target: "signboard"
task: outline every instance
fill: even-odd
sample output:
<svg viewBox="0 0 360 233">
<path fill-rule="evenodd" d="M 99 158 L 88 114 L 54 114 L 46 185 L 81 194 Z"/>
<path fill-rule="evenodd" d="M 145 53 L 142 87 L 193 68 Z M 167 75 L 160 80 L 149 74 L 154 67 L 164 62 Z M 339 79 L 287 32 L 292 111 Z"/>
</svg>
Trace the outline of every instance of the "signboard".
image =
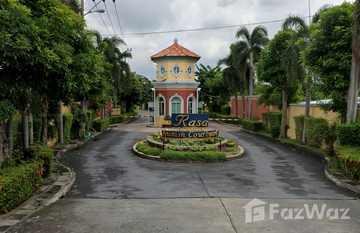
<svg viewBox="0 0 360 233">
<path fill-rule="evenodd" d="M 119 108 L 112 108 L 110 114 L 111 116 L 120 115 L 121 113 L 121 109 Z"/>
<path fill-rule="evenodd" d="M 194 131 L 196 132 L 188 131 L 172 131 L 162 130 L 161 133 L 162 137 L 170 139 L 205 139 L 214 138 L 218 136 L 219 135 L 219 131 L 218 130 L 202 131 Z"/>
<path fill-rule="evenodd" d="M 172 127 L 208 127 L 208 114 L 172 114 L 172 119 L 171 121 Z"/>
</svg>

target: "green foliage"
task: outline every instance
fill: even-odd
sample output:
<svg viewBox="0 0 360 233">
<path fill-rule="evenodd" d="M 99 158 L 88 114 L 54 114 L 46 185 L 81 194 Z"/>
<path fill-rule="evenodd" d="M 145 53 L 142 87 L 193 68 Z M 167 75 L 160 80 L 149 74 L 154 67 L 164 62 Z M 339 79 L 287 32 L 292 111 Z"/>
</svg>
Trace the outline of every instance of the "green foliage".
<svg viewBox="0 0 360 233">
<path fill-rule="evenodd" d="M 240 123 L 243 127 L 244 129 L 249 130 L 253 132 L 255 132 L 259 131 L 263 129 L 263 123 L 258 121 L 254 121 L 246 119 L 242 119 L 240 122 Z"/>
<path fill-rule="evenodd" d="M 360 147 L 356 146 L 358 147 L 345 147 L 347 148 L 342 147 L 338 147 L 335 149 L 336 157 L 336 158 L 338 162 L 338 166 L 341 170 L 344 175 L 353 180 L 359 183 L 360 179 L 360 155 L 359 153 Z"/>
<path fill-rule="evenodd" d="M 161 152 L 160 157 L 160 158 L 170 160 L 177 160 L 192 161 L 196 161 L 207 160 L 205 161 L 219 160 L 223 159 L 226 157 L 225 153 L 216 151 L 195 152 L 184 151 L 186 152 L 179 151 L 176 151 L 166 150 Z"/>
<path fill-rule="evenodd" d="M 221 106 L 221 114 L 226 115 L 230 115 L 231 113 L 231 107 L 229 106 Z"/>
<path fill-rule="evenodd" d="M 41 161 L 42 163 L 41 167 L 43 167 L 42 173 L 42 177 L 45 178 L 50 175 L 52 167 L 53 160 L 54 154 L 53 149 L 47 146 L 44 146 L 36 144 L 31 144 L 27 149 L 28 156 L 27 157 L 34 160 Z"/>
<path fill-rule="evenodd" d="M 305 120 L 305 133 L 308 145 L 318 148 L 321 147 L 322 144 L 326 138 L 327 133 L 329 128 L 327 120 L 323 118 L 319 118 L 307 117 Z"/>
<path fill-rule="evenodd" d="M 72 106 L 73 122 L 72 121 L 71 131 L 71 135 L 70 133 L 71 138 L 75 139 L 84 137 L 84 135 L 80 135 L 81 124 L 86 124 L 88 121 L 88 117 L 81 109 L 76 106 Z"/>
<path fill-rule="evenodd" d="M 303 140 L 302 139 L 303 130 L 304 122 L 304 116 L 302 115 L 298 116 L 294 116 L 295 128 L 296 139 L 299 141 Z"/>
<path fill-rule="evenodd" d="M 38 190 L 43 181 L 42 175 L 44 170 L 42 166 L 44 161 L 38 160 L 34 160 L 27 163 L 17 167 L 10 167 L 0 170 L 0 213 L 5 213 L 13 209 L 26 200 L 32 195 L 34 191 Z"/>
<path fill-rule="evenodd" d="M 322 106 L 325 110 L 330 110 L 341 113 L 342 120 L 346 118 L 347 100 L 349 85 L 352 56 L 351 42 L 352 34 L 354 3 L 345 2 L 339 6 L 330 7 L 327 11 L 321 14 L 319 23 L 313 24 L 309 27 L 312 39 L 303 54 L 302 61 L 314 74 L 315 81 L 312 89 L 331 97 L 332 102 Z"/>
<path fill-rule="evenodd" d="M 280 133 L 280 125 L 274 125 L 270 127 L 270 132 L 272 137 L 274 138 L 278 138 Z"/>
<path fill-rule="evenodd" d="M 71 114 L 64 113 L 63 116 L 63 138 L 64 142 L 68 142 L 70 139 L 71 128 L 73 119 L 73 115 Z"/>
<path fill-rule="evenodd" d="M 94 120 L 93 126 L 96 131 L 101 132 L 109 128 L 110 122 L 109 118 L 104 118 L 106 119 L 100 119 Z"/>
<path fill-rule="evenodd" d="M 227 148 L 226 151 L 229 152 L 237 152 L 238 149 L 235 147 L 229 147 L 231 148 Z"/>
<path fill-rule="evenodd" d="M 262 112 L 262 117 L 264 125 L 266 130 L 271 130 L 269 129 L 273 126 L 280 126 L 281 123 L 282 113 L 276 112 L 264 112 L 263 114 Z"/>
<path fill-rule="evenodd" d="M 238 147 L 238 143 L 230 139 L 228 139 L 228 141 L 227 146 L 230 147 L 236 147 L 237 148 Z"/>
<path fill-rule="evenodd" d="M 360 123 L 356 123 L 358 124 L 337 125 L 336 128 L 336 135 L 339 141 L 340 145 L 345 146 L 356 146 L 360 145 Z"/>
<path fill-rule="evenodd" d="M 42 119 L 40 118 L 33 118 L 33 129 L 34 141 L 35 143 L 40 142 L 41 138 L 42 123 Z"/>
<path fill-rule="evenodd" d="M 187 151 L 187 150 L 195 152 L 198 151 L 215 151 L 219 148 L 217 147 L 219 146 L 211 144 L 206 146 L 204 142 L 204 146 L 196 145 L 188 146 L 172 145 L 168 145 L 168 143 L 165 147 L 166 150 L 183 151 Z"/>
<path fill-rule="evenodd" d="M 89 132 L 93 124 L 93 123 L 95 116 L 95 110 L 91 109 L 90 108 L 87 112 L 87 118 L 88 120 L 86 126 L 86 132 Z"/>
<path fill-rule="evenodd" d="M 147 155 L 158 156 L 160 155 L 160 150 L 158 148 L 154 148 L 147 145 L 148 144 L 141 144 L 143 143 L 136 145 L 136 148 L 138 151 L 143 153 Z"/>
<path fill-rule="evenodd" d="M 6 123 L 12 116 L 16 114 L 16 111 L 12 104 L 8 101 L 4 100 L 1 100 L 0 103 L 0 123 Z"/>
</svg>

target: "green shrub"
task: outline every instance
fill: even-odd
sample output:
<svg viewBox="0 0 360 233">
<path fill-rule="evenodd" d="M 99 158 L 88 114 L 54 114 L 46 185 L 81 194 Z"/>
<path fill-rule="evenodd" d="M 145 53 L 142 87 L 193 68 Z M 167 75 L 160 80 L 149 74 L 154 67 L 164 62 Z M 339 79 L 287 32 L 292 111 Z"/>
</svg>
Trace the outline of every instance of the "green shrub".
<svg viewBox="0 0 360 233">
<path fill-rule="evenodd" d="M 150 147 L 149 145 L 140 143 L 140 144 L 137 145 L 136 148 L 138 151 L 143 153 L 147 155 L 158 156 L 160 155 L 160 150 L 157 148 Z"/>
<path fill-rule="evenodd" d="M 211 144 L 212 145 L 197 146 L 193 146 L 187 147 L 189 146 L 170 145 L 165 145 L 165 149 L 167 150 L 182 151 L 189 150 L 194 152 L 199 151 L 216 151 L 218 149 L 217 145 Z"/>
<path fill-rule="evenodd" d="M 296 139 L 299 141 L 303 140 L 302 139 L 303 130 L 304 122 L 304 116 L 302 115 L 298 116 L 294 116 L 295 128 Z"/>
<path fill-rule="evenodd" d="M 101 132 L 109 128 L 110 122 L 109 118 L 104 118 L 106 119 L 100 119 L 94 120 L 93 126 L 96 131 Z"/>
<path fill-rule="evenodd" d="M 80 132 L 81 124 L 86 124 L 88 121 L 88 116 L 82 110 L 82 109 L 74 107 L 72 110 L 73 118 L 73 120 L 71 128 L 71 138 L 77 139 L 78 138 L 82 138 L 86 135 L 80 135 Z"/>
<path fill-rule="evenodd" d="M 355 147 L 345 147 L 347 148 L 342 147 L 338 147 L 335 149 L 336 157 L 338 164 L 339 169 L 340 169 L 345 176 L 359 183 L 360 179 L 360 156 L 359 152 L 360 148 L 359 146 Z"/>
<path fill-rule="evenodd" d="M 87 112 L 87 118 L 88 120 L 86 126 L 86 132 L 87 132 L 91 131 L 91 127 L 92 127 L 95 116 L 95 110 L 91 109 L 90 108 Z"/>
<path fill-rule="evenodd" d="M 231 111 L 231 107 L 229 106 L 221 106 L 221 114 L 226 115 L 230 115 Z"/>
<path fill-rule="evenodd" d="M 258 121 L 253 121 L 245 119 L 242 119 L 240 122 L 240 123 L 243 127 L 245 129 L 250 131 L 255 132 L 259 131 L 263 129 L 263 123 Z"/>
<path fill-rule="evenodd" d="M 40 145 L 36 144 L 31 144 L 27 149 L 27 153 L 29 154 L 29 158 L 32 159 L 40 161 L 42 161 L 43 173 L 42 171 L 43 175 L 44 178 L 50 175 L 52 167 L 54 154 L 53 149 L 47 146 Z"/>
<path fill-rule="evenodd" d="M 214 112 L 209 112 L 208 115 L 209 118 L 216 118 L 216 113 Z"/>
<path fill-rule="evenodd" d="M 266 130 L 270 130 L 272 126 L 279 125 L 280 127 L 281 123 L 282 113 L 278 112 L 264 112 L 266 113 L 262 113 L 263 122 Z"/>
<path fill-rule="evenodd" d="M 305 133 L 308 145 L 316 147 L 321 147 L 322 144 L 325 139 L 329 128 L 327 120 L 323 118 L 319 118 L 307 117 L 305 120 Z"/>
<path fill-rule="evenodd" d="M 160 158 L 164 159 L 173 160 L 195 161 L 202 160 L 209 160 L 207 161 L 223 159 L 226 157 L 225 153 L 216 151 L 212 151 L 194 152 L 185 151 L 185 152 L 180 151 L 176 151 L 166 150 L 161 152 L 160 157 Z"/>
<path fill-rule="evenodd" d="M 360 125 L 358 122 L 357 124 L 337 125 L 336 128 L 336 135 L 338 139 L 340 144 L 345 146 L 346 145 L 355 146 L 360 145 Z"/>
<path fill-rule="evenodd" d="M 13 209 L 26 200 L 30 197 L 35 190 L 38 190 L 43 181 L 42 175 L 44 170 L 42 166 L 44 161 L 38 160 L 32 160 L 27 163 L 17 167 L 10 167 L 0 170 L 0 213 L 5 213 Z"/>
<path fill-rule="evenodd" d="M 280 134 L 281 127 L 279 125 L 275 125 L 271 127 L 270 130 L 270 131 L 272 138 L 278 138 Z"/>
<path fill-rule="evenodd" d="M 71 114 L 64 113 L 63 116 L 63 138 L 64 142 L 68 142 L 70 139 L 70 135 L 73 118 L 73 115 Z"/>
<path fill-rule="evenodd" d="M 230 147 L 225 150 L 228 152 L 237 152 L 237 148 L 235 147 Z"/>
</svg>

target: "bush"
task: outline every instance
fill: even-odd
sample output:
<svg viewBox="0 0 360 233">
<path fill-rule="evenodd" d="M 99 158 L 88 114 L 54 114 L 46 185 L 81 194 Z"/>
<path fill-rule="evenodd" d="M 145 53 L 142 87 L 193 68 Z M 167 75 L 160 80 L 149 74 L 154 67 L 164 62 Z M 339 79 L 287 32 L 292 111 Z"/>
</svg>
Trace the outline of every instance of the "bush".
<svg viewBox="0 0 360 233">
<path fill-rule="evenodd" d="M 360 179 L 360 155 L 359 153 L 360 147 L 349 147 L 345 148 L 343 147 L 339 147 L 335 149 L 336 157 L 338 164 L 338 166 L 344 175 L 353 180 L 359 183 Z"/>
<path fill-rule="evenodd" d="M 229 106 L 221 106 L 221 114 L 226 115 L 230 115 L 231 113 L 231 107 Z"/>
<path fill-rule="evenodd" d="M 225 153 L 216 151 L 193 152 L 185 151 L 186 152 L 176 151 L 166 150 L 161 152 L 160 157 L 160 158 L 164 159 L 173 160 L 195 161 L 202 160 L 207 160 L 207 161 L 223 159 L 226 157 Z"/>
<path fill-rule="evenodd" d="M 148 144 L 139 143 L 136 147 L 136 148 L 138 151 L 143 153 L 147 155 L 158 156 L 160 155 L 160 150 L 158 148 L 154 148 L 147 145 Z"/>
<path fill-rule="evenodd" d="M 278 138 L 280 134 L 281 127 L 279 125 L 275 125 L 271 127 L 270 130 L 270 131 L 272 138 Z"/>
<path fill-rule="evenodd" d="M 93 126 L 96 131 L 101 132 L 109 128 L 110 122 L 109 118 L 104 118 L 106 119 L 100 119 L 94 120 Z"/>
<path fill-rule="evenodd" d="M 93 124 L 93 123 L 95 116 L 95 110 L 91 109 L 90 108 L 87 112 L 87 118 L 88 120 L 86 126 L 86 132 L 89 132 L 90 131 Z"/>
<path fill-rule="evenodd" d="M 17 167 L 11 167 L 0 170 L 0 178 L 1 176 L 0 185 L 0 213 L 5 213 L 11 210 L 16 207 L 31 196 L 33 192 L 39 188 L 43 181 L 42 174 L 43 176 L 43 161 L 39 160 L 33 160 L 28 163 Z"/>
<path fill-rule="evenodd" d="M 47 146 L 44 146 L 36 144 L 31 144 L 27 149 L 27 153 L 29 154 L 29 158 L 34 160 L 41 161 L 42 161 L 43 165 L 42 165 L 44 169 L 43 170 L 43 176 L 44 178 L 50 175 L 52 167 L 54 154 L 53 149 Z"/>
<path fill-rule="evenodd" d="M 192 146 L 190 147 L 186 146 L 172 145 L 166 145 L 165 148 L 166 150 L 181 151 L 190 150 L 194 152 L 199 151 L 215 151 L 219 148 L 217 147 L 219 146 L 211 144 L 213 145 L 196 146 Z"/>
<path fill-rule="evenodd" d="M 64 113 L 63 116 L 63 138 L 64 142 L 68 142 L 70 139 L 71 126 L 72 126 L 73 115 L 71 114 Z"/>
<path fill-rule="evenodd" d="M 339 141 L 340 145 L 344 145 L 355 146 L 360 145 L 360 125 L 358 122 L 357 124 L 337 125 L 336 128 L 336 135 Z"/>
<path fill-rule="evenodd" d="M 315 147 L 321 147 L 322 144 L 325 139 L 329 128 L 327 120 L 323 118 L 319 118 L 307 117 L 305 120 L 305 132 L 308 145 Z"/>
<path fill-rule="evenodd" d="M 72 110 L 73 118 L 73 122 L 71 128 L 71 138 L 73 138 L 75 139 L 84 137 L 86 135 L 80 135 L 80 130 L 81 124 L 86 124 L 88 121 L 88 116 L 81 110 L 83 109 L 73 107 Z"/>
<path fill-rule="evenodd" d="M 263 122 L 266 130 L 270 130 L 272 126 L 276 126 L 276 125 L 280 126 L 281 124 L 282 113 L 276 112 L 264 112 L 266 113 L 262 113 Z"/>
<path fill-rule="evenodd" d="M 296 139 L 299 141 L 303 140 L 302 139 L 303 130 L 304 122 L 304 116 L 302 115 L 298 116 L 294 116 L 295 128 Z"/>
<path fill-rule="evenodd" d="M 253 121 L 245 119 L 242 119 L 240 122 L 240 123 L 243 127 L 245 129 L 250 131 L 255 132 L 259 131 L 263 129 L 263 123 L 258 121 Z"/>
</svg>

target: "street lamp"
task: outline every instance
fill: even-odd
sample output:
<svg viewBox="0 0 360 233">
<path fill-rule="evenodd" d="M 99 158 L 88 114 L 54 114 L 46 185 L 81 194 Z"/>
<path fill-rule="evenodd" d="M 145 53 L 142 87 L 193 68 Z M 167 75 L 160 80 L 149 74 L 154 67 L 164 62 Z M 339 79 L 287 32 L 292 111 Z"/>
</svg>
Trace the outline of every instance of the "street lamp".
<svg viewBox="0 0 360 233">
<path fill-rule="evenodd" d="M 106 11 L 103 9 L 98 9 L 96 10 L 91 10 L 88 12 L 84 14 L 84 16 L 91 13 L 103 13 Z"/>
</svg>

